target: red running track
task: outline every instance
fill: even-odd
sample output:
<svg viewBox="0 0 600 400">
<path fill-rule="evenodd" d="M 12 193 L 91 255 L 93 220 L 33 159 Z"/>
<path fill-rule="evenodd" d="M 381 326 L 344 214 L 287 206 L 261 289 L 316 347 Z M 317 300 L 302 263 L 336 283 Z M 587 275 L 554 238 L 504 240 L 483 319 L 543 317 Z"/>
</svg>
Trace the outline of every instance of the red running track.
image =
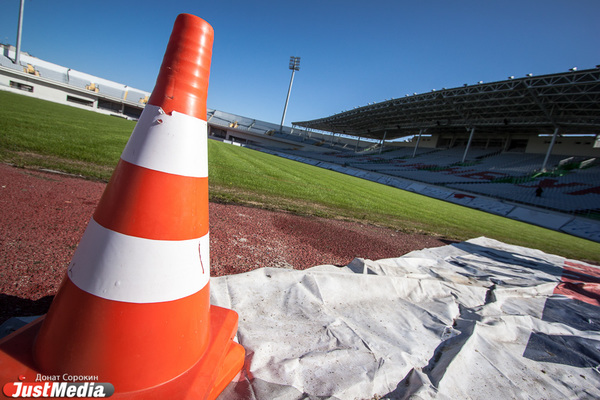
<svg viewBox="0 0 600 400">
<path fill-rule="evenodd" d="M 58 174 L 0 165 L 0 324 L 12 316 L 38 315 L 46 312 L 77 246 L 107 184 Z M 441 246 L 449 243 L 438 238 L 400 233 L 393 230 L 351 222 L 299 216 L 282 212 L 275 212 L 244 206 L 209 203 L 211 260 L 211 276 L 219 276 L 240 273 L 263 267 L 304 269 L 321 264 L 346 265 L 356 257 L 374 260 L 401 256 L 413 250 Z"/>
</svg>

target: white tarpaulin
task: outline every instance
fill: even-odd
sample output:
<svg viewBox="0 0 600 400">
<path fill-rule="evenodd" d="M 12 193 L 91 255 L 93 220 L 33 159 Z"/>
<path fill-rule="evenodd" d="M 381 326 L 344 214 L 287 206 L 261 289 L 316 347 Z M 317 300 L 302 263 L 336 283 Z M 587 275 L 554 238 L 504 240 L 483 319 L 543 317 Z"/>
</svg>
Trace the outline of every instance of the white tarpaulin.
<svg viewBox="0 0 600 400">
<path fill-rule="evenodd" d="M 413 252 L 399 258 L 375 261 L 356 259 L 347 267 L 319 266 L 303 271 L 265 268 L 246 273 L 211 279 L 211 299 L 213 304 L 236 310 L 240 314 L 238 340 L 246 349 L 246 364 L 240 377 L 226 388 L 220 399 L 287 399 L 310 398 L 366 399 L 381 398 L 454 399 L 598 399 L 600 393 L 600 267 L 484 238 L 478 238 L 461 243 Z"/>
</svg>

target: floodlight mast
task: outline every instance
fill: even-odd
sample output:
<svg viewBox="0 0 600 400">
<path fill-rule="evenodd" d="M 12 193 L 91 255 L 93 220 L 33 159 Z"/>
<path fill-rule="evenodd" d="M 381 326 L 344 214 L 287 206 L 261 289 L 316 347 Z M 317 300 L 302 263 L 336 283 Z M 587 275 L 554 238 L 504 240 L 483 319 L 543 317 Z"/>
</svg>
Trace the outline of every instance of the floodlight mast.
<svg viewBox="0 0 600 400">
<path fill-rule="evenodd" d="M 17 40 L 16 47 L 15 59 L 14 64 L 15 64 L 19 65 L 20 61 L 20 49 L 21 45 L 22 29 L 23 22 L 24 6 L 25 0 L 21 0 L 20 3 L 19 19 L 18 24 Z"/>
<path fill-rule="evenodd" d="M 279 131 L 283 134 L 283 127 L 287 109 L 289 99 L 293 82 L 295 71 L 299 71 L 300 67 L 300 57 L 291 56 L 289 63 L 289 69 L 292 70 L 291 78 L 287 95 L 285 104 L 282 118 Z"/>
</svg>

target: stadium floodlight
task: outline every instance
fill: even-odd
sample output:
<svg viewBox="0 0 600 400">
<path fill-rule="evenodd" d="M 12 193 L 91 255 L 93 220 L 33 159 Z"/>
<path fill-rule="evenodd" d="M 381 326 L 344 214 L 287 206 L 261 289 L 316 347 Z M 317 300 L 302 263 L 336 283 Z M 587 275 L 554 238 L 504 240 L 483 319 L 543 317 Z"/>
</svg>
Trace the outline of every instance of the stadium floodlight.
<svg viewBox="0 0 600 400">
<path fill-rule="evenodd" d="M 288 104 L 292 86 L 293 81 L 295 72 L 300 70 L 300 57 L 291 56 L 289 63 L 289 69 L 292 70 L 291 78 L 287 95 L 283 113 L 279 131 L 283 134 L 283 126 L 286 114 Z"/>
<path fill-rule="evenodd" d="M 295 71 L 299 71 L 300 59 L 300 57 L 295 57 L 291 56 L 290 59 L 289 65 L 289 69 Z"/>
<path fill-rule="evenodd" d="M 574 68 L 569 69 L 569 71 L 573 72 L 577 71 L 577 67 L 572 67 Z"/>
</svg>

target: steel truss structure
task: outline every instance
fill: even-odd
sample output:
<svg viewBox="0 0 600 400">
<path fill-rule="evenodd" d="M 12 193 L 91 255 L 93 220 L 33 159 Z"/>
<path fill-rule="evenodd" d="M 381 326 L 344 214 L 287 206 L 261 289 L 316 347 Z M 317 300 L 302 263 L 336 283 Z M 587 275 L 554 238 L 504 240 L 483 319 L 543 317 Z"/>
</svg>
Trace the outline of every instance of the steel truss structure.
<svg viewBox="0 0 600 400">
<path fill-rule="evenodd" d="M 324 118 L 292 123 L 307 128 L 381 140 L 389 140 L 424 133 L 432 134 L 439 133 L 467 134 L 476 130 L 478 134 L 542 134 L 546 133 L 563 134 L 598 134 L 600 130 L 600 68 L 591 69 L 539 76 L 533 76 L 490 83 L 470 85 L 399 98 L 361 107 Z"/>
</svg>

